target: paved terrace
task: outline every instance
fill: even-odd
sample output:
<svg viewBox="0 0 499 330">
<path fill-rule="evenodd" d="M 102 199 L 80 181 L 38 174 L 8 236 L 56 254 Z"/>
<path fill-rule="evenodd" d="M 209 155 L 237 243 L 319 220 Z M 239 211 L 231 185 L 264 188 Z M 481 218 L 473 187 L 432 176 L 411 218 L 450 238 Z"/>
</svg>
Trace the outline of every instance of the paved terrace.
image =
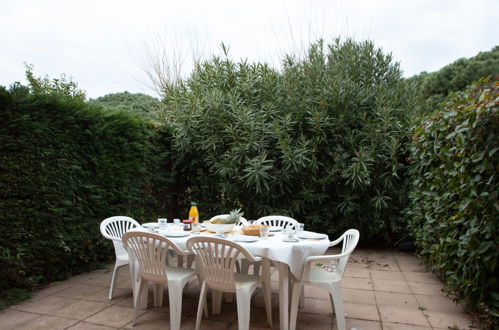
<svg viewBox="0 0 499 330">
<path fill-rule="evenodd" d="M 384 330 L 465 329 L 470 328 L 471 318 L 462 309 L 442 293 L 442 283 L 419 262 L 418 258 L 410 254 L 393 251 L 367 250 L 358 249 L 352 254 L 343 281 L 344 304 L 348 329 Z M 165 306 L 161 308 L 152 308 L 152 294 L 150 294 L 149 308 L 142 311 L 136 326 L 132 328 L 133 307 L 128 268 L 120 269 L 115 297 L 111 302 L 107 299 L 111 276 L 110 270 L 100 270 L 75 276 L 63 282 L 56 283 L 38 292 L 29 300 L 0 312 L 0 329 L 100 329 L 104 330 L 117 329 L 169 329 L 168 297 L 165 291 L 164 302 Z M 304 308 L 299 310 L 297 329 L 329 330 L 336 329 L 336 323 L 327 294 L 317 289 L 307 287 L 305 291 L 306 299 Z M 202 319 L 201 329 L 224 329 L 237 330 L 237 314 L 235 304 L 223 303 L 221 315 L 210 315 L 210 319 Z M 184 292 L 182 314 L 182 329 L 194 329 L 199 291 L 199 286 L 196 280 Z M 252 300 L 250 329 L 267 329 L 263 297 L 258 293 Z M 273 319 L 274 329 L 279 327 L 277 272 L 274 272 L 272 287 Z"/>
</svg>

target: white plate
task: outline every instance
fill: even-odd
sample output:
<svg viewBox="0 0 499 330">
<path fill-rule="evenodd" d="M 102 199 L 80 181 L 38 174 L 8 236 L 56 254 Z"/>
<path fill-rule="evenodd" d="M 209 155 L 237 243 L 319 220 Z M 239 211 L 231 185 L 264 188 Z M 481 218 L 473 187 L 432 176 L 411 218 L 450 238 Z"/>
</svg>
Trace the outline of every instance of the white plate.
<svg viewBox="0 0 499 330">
<path fill-rule="evenodd" d="M 159 231 L 159 235 L 160 234 L 167 237 L 185 237 L 190 235 L 190 232 L 170 231 Z"/>
<path fill-rule="evenodd" d="M 287 238 L 283 238 L 282 241 L 285 242 L 299 242 L 299 240 L 295 238 L 291 238 L 285 237 Z"/>
<path fill-rule="evenodd" d="M 271 226 L 269 229 L 270 232 L 278 232 L 283 230 L 283 228 L 281 227 L 275 226 Z"/>
<path fill-rule="evenodd" d="M 143 227 L 149 229 L 153 229 L 158 227 L 160 225 L 156 222 L 151 222 L 149 223 L 145 223 L 141 225 Z"/>
<path fill-rule="evenodd" d="M 314 232 L 304 231 L 302 232 L 297 232 L 296 235 L 298 238 L 303 239 L 323 239 L 327 237 L 327 235 L 323 234 L 316 233 Z"/>
<path fill-rule="evenodd" d="M 244 243 L 256 242 L 258 239 L 258 237 L 254 236 L 246 236 L 242 235 L 244 236 L 235 236 L 233 237 L 233 241 L 238 242 L 246 242 Z"/>
</svg>

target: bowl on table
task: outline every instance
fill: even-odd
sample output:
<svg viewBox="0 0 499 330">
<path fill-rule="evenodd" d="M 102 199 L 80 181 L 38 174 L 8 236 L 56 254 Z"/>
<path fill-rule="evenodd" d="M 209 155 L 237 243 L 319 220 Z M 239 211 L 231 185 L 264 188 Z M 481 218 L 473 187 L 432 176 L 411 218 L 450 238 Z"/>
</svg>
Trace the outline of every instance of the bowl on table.
<svg viewBox="0 0 499 330">
<path fill-rule="evenodd" d="M 234 228 L 236 224 L 214 224 L 209 220 L 203 222 L 207 230 L 216 233 L 220 233 L 218 232 L 226 233 L 231 232 Z"/>
</svg>

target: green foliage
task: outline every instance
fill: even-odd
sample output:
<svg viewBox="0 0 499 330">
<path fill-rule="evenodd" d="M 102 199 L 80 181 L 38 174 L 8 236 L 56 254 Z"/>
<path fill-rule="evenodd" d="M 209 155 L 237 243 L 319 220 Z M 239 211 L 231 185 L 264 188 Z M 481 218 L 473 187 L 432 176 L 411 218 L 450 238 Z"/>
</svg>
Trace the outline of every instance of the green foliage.
<svg viewBox="0 0 499 330">
<path fill-rule="evenodd" d="M 0 231 L 3 237 L 0 243 L 0 293 L 9 288 L 31 288 L 43 283 L 64 278 L 109 260 L 114 255 L 112 243 L 102 237 L 99 231 L 99 224 L 104 218 L 115 215 L 129 215 L 140 221 L 150 221 L 162 213 L 175 198 L 165 187 L 171 186 L 171 155 L 169 151 L 170 135 L 160 127 L 141 118 L 123 113 L 110 113 L 84 103 L 78 98 L 62 96 L 56 93 L 39 94 L 17 84 L 9 90 L 0 87 L 0 202 Z"/>
<path fill-rule="evenodd" d="M 47 76 L 43 77 L 35 77 L 33 71 L 33 66 L 29 64 L 25 64 L 25 71 L 26 77 L 29 83 L 29 89 L 31 93 L 38 95 L 52 95 L 61 97 L 72 98 L 77 100 L 84 101 L 86 97 L 85 92 L 78 87 L 77 83 L 68 78 L 63 74 L 58 78 L 51 79 Z"/>
<path fill-rule="evenodd" d="M 165 98 L 164 122 L 172 129 L 174 147 L 184 171 L 189 174 L 186 182 L 193 200 L 201 201 L 205 212 L 216 214 L 228 209 L 242 207 L 250 218 L 273 214 L 287 214 L 306 222 L 308 227 L 335 235 L 350 227 L 362 228 L 364 241 L 382 238 L 386 241 L 393 239 L 399 222 L 400 212 L 405 205 L 405 143 L 408 133 L 406 129 L 413 103 L 410 87 L 401 77 L 399 66 L 370 42 L 357 43 L 349 40 L 325 46 L 320 41 L 310 46 L 308 56 L 302 60 L 287 56 L 281 73 L 263 64 L 236 63 L 227 58 L 214 57 L 211 61 L 198 64 L 191 77 L 172 88 Z"/>
<path fill-rule="evenodd" d="M 498 246 L 499 242 L 498 217 L 499 212 L 498 193 L 499 139 L 497 135 L 499 131 L 499 82 L 489 83 L 482 80 L 466 92 L 455 94 L 442 111 L 436 112 L 426 118 L 414 131 L 411 153 L 413 184 L 410 196 L 410 204 L 408 215 L 413 233 L 422 255 L 436 272 L 446 279 L 448 286 L 462 296 L 472 308 L 496 318 L 499 316 Z"/>
<path fill-rule="evenodd" d="M 155 119 L 163 104 L 158 100 L 148 95 L 137 93 L 133 94 L 126 92 L 109 94 L 89 101 L 90 104 L 100 106 L 109 111 L 124 111 L 133 114 L 139 115 L 145 118 L 151 119 Z"/>
<path fill-rule="evenodd" d="M 410 78 L 409 80 L 419 86 L 419 100 L 418 104 L 419 112 L 423 114 L 427 114 L 438 108 L 439 103 L 444 102 L 448 96 L 453 92 L 461 91 L 478 79 L 488 76 L 494 78 L 499 72 L 499 46 L 495 46 L 491 51 L 481 52 L 474 57 L 468 59 L 464 58 L 459 59 L 436 72 L 430 73 L 424 72 L 416 76 Z"/>
</svg>

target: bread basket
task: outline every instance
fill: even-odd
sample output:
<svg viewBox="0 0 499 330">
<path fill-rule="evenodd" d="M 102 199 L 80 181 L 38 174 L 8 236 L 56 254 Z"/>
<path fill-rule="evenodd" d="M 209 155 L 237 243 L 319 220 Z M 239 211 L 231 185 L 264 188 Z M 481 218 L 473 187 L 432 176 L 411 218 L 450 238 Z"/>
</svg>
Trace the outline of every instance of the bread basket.
<svg viewBox="0 0 499 330">
<path fill-rule="evenodd" d="M 260 228 L 265 227 L 270 227 L 266 225 L 254 224 L 250 224 L 252 225 L 248 225 L 241 228 L 242 232 L 246 235 L 255 236 L 260 236 Z"/>
</svg>

